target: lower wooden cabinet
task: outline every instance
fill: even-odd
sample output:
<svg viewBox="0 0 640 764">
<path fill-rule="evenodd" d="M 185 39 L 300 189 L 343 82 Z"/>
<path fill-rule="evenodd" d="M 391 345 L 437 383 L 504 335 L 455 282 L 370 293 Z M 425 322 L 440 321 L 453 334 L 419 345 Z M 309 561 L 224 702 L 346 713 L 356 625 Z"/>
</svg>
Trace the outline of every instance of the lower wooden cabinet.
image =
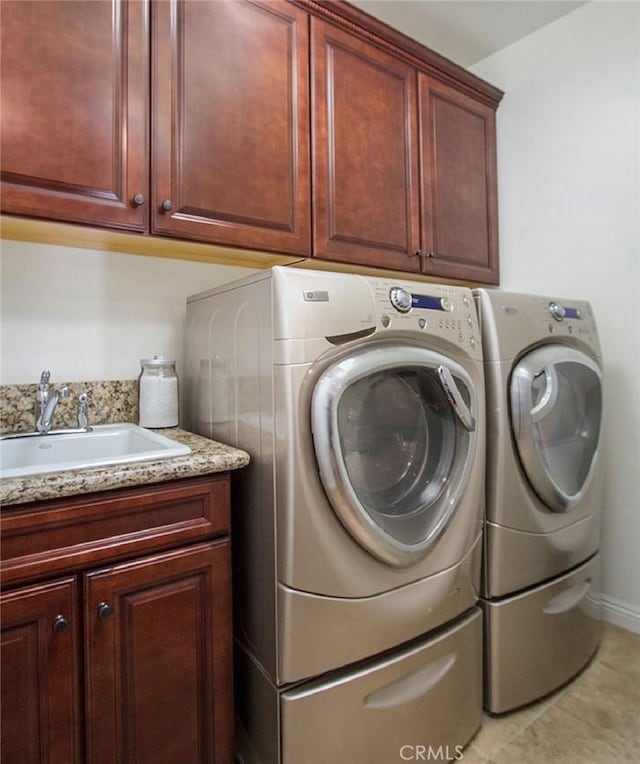
<svg viewBox="0 0 640 764">
<path fill-rule="evenodd" d="M 86 760 L 92 764 L 109 764 L 113 762 L 135 762 L 139 764 L 171 764 L 231 761 L 231 654 L 229 572 L 229 543 L 219 541 L 86 573 L 83 580 L 86 701 Z"/>
<path fill-rule="evenodd" d="M 0 595 L 2 627 L 1 761 L 5 764 L 212 764 L 232 764 L 233 730 L 230 547 L 227 531 L 213 538 L 115 562 L 92 567 L 85 564 L 71 574 L 48 581 L 18 585 Z M 74 502 L 80 512 L 79 523 L 86 519 L 88 503 L 95 518 L 117 505 L 122 513 L 137 493 L 139 502 L 160 504 L 163 494 L 184 493 L 185 508 L 202 495 L 228 496 L 216 478 L 208 495 L 206 481 L 196 479 L 154 488 L 104 494 L 101 499 Z M 7 507 L 9 529 L 13 529 L 13 548 L 19 548 L 17 527 L 33 526 L 38 504 L 24 509 Z M 137 538 L 120 537 L 121 545 L 147 544 L 159 533 L 157 525 L 138 531 Z M 58 502 L 42 504 L 42 520 L 56 514 L 63 522 L 68 520 Z M 68 547 L 67 566 L 73 567 L 73 547 Z M 15 557 L 12 571 L 16 579 L 20 557 Z M 34 576 L 33 567 L 24 566 L 25 575 Z M 114 544 L 111 554 L 117 559 L 119 546 Z M 107 535 L 109 524 L 101 526 Z"/>
<path fill-rule="evenodd" d="M 0 596 L 2 630 L 0 648 L 1 681 L 0 758 L 3 764 L 74 764 L 82 761 L 79 722 L 80 715 L 78 682 L 80 657 L 78 646 L 77 583 L 74 576 L 49 583 L 23 587 Z"/>
</svg>

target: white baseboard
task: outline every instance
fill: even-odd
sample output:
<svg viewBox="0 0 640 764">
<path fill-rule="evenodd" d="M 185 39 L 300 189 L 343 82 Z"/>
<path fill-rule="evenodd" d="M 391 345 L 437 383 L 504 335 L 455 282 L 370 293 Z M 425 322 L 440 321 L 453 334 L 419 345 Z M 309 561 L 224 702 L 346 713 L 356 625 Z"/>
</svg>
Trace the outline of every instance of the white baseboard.
<svg viewBox="0 0 640 764">
<path fill-rule="evenodd" d="M 603 620 L 635 633 L 640 634 L 640 608 L 630 604 L 605 595 L 600 596 L 601 601 Z"/>
</svg>

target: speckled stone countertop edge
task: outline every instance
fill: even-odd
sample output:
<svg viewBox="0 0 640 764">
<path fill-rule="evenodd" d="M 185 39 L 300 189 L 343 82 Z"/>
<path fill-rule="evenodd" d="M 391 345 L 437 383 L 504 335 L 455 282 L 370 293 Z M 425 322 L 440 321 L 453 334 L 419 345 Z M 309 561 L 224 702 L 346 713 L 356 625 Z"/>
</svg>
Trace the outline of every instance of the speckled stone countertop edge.
<svg viewBox="0 0 640 764">
<path fill-rule="evenodd" d="M 249 464 L 249 455 L 241 450 L 177 428 L 166 428 L 153 431 L 191 447 L 191 454 L 162 460 L 120 464 L 97 468 L 86 468 L 19 478 L 8 478 L 0 480 L 0 504 L 4 506 L 55 499 L 120 488 L 139 486 L 170 481 L 176 479 L 201 476 L 239 469 Z"/>
</svg>

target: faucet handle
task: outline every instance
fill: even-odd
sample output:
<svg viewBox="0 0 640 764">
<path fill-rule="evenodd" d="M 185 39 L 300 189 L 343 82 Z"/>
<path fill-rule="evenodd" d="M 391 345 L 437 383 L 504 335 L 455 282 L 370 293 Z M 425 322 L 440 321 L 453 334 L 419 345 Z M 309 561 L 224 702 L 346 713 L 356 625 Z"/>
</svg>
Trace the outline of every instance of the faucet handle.
<svg viewBox="0 0 640 764">
<path fill-rule="evenodd" d="M 40 380 L 36 394 L 36 402 L 41 408 L 45 405 L 48 399 L 50 384 L 50 370 L 43 370 L 41 374 Z"/>
<path fill-rule="evenodd" d="M 48 391 L 49 386 L 50 382 L 50 374 L 51 374 L 49 370 L 43 370 L 41 374 L 38 390 L 44 392 Z"/>
<path fill-rule="evenodd" d="M 88 398 L 87 394 L 83 392 L 77 396 L 78 403 L 77 418 L 77 428 L 89 431 L 92 429 L 89 424 L 87 408 L 88 404 Z"/>
</svg>

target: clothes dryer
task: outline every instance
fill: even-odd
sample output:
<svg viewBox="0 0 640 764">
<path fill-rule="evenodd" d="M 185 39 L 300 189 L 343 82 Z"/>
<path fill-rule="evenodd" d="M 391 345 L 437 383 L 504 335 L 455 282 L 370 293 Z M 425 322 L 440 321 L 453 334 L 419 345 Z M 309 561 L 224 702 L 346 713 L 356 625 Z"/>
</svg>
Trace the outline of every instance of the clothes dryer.
<svg viewBox="0 0 640 764">
<path fill-rule="evenodd" d="M 589 303 L 480 289 L 474 290 L 482 328 L 487 399 L 487 492 L 483 566 L 483 606 L 485 613 L 485 706 L 496 714 L 533 701 L 565 683 L 587 663 L 597 648 L 600 632 L 596 587 L 603 482 L 601 454 L 602 422 L 602 361 L 595 320 Z"/>
<path fill-rule="evenodd" d="M 480 335 L 470 289 L 302 269 L 277 267 L 265 273 L 188 299 L 187 396 L 191 429 L 242 448 L 251 454 L 251 464 L 239 477 L 233 523 L 239 753 L 246 764 L 382 763 L 401 759 L 401 746 L 462 746 L 481 724 L 481 612 L 475 607 L 479 594 L 484 466 L 484 387 Z"/>
</svg>

